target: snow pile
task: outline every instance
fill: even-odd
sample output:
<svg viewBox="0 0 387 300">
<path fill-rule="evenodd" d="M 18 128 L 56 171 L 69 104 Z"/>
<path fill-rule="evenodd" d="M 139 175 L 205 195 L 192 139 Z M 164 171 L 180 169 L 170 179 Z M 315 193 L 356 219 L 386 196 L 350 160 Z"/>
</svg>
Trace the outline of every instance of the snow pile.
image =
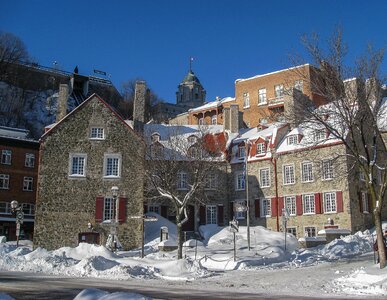
<svg viewBox="0 0 387 300">
<path fill-rule="evenodd" d="M 157 221 L 147 222 L 145 222 L 145 242 L 148 246 L 158 244 L 160 241 L 160 228 L 163 227 L 167 227 L 168 229 L 169 240 L 171 240 L 176 241 L 177 233 L 176 225 L 167 219 L 163 217 L 156 213 L 148 212 L 145 216 L 153 217 L 157 218 Z"/>
<path fill-rule="evenodd" d="M 131 293 L 119 292 L 111 293 L 97 289 L 91 289 L 86 289 L 80 292 L 74 299 L 75 300 L 130 300 L 150 300 L 152 299 L 136 293 Z"/>
</svg>

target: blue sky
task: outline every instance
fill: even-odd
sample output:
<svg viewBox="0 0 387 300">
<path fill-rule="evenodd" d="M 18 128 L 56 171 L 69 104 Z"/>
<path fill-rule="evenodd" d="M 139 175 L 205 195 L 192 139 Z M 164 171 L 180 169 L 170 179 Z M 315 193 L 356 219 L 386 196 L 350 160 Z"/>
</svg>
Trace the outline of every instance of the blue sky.
<svg viewBox="0 0 387 300">
<path fill-rule="evenodd" d="M 285 68 L 291 66 L 288 53 L 303 53 L 300 41 L 300 35 L 316 32 L 323 38 L 328 38 L 339 24 L 343 29 L 344 36 L 349 48 L 349 60 L 353 60 L 364 51 L 368 42 L 379 48 L 387 46 L 387 1 L 362 1 L 358 0 L 338 1 L 281 1 L 207 0 L 185 1 L 171 0 L 111 1 L 72 1 L 40 1 L 2 0 L 0 15 L 0 30 L 11 32 L 21 38 L 27 46 L 29 52 L 41 65 L 52 66 L 53 61 L 57 61 L 64 70 L 72 71 L 77 64 L 81 74 L 90 75 L 94 69 L 106 71 L 119 90 L 123 81 L 135 78 L 143 78 L 158 95 L 169 102 L 174 102 L 177 86 L 188 72 L 190 56 L 194 57 L 193 68 L 207 92 L 207 101 L 212 101 L 217 97 L 234 96 L 234 83 L 237 78 L 244 78 Z M 383 66 L 383 72 L 387 70 L 387 58 Z"/>
</svg>

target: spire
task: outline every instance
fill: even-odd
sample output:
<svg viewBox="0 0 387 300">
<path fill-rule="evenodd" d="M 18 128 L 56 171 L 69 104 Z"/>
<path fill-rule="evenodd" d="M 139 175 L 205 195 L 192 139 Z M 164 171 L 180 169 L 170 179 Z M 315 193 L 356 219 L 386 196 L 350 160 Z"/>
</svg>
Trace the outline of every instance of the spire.
<svg viewBox="0 0 387 300">
<path fill-rule="evenodd" d="M 190 63 L 189 72 L 192 73 L 192 63 L 194 59 L 193 57 L 190 57 Z"/>
</svg>

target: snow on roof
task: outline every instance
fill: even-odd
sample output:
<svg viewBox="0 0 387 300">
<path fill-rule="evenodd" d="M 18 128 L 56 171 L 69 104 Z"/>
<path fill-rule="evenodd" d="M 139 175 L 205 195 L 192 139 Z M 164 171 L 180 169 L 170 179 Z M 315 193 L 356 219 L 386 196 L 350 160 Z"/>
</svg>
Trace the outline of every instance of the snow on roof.
<svg viewBox="0 0 387 300">
<path fill-rule="evenodd" d="M 237 79 L 236 78 L 235 83 L 255 79 L 257 78 L 266 76 L 279 73 L 281 72 L 288 71 L 294 69 L 300 68 L 311 65 L 307 63 L 308 64 L 305 64 L 297 66 L 284 69 L 276 71 L 263 74 L 254 76 L 252 77 L 241 79 Z"/>
<path fill-rule="evenodd" d="M 224 103 L 228 102 L 235 101 L 235 98 L 231 97 L 225 97 L 218 101 L 215 101 L 209 102 L 201 106 L 194 108 L 190 109 L 189 112 L 193 112 L 197 111 L 206 110 L 212 108 L 214 108 L 220 106 Z"/>
</svg>

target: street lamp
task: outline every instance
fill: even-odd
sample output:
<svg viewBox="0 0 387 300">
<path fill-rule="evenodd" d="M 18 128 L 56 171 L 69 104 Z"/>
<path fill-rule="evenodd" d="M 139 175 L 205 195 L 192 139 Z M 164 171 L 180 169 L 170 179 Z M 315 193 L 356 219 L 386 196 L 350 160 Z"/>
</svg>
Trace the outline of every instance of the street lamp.
<svg viewBox="0 0 387 300">
<path fill-rule="evenodd" d="M 11 209 L 13 214 L 15 214 L 16 230 L 17 246 L 18 248 L 20 232 L 21 224 L 23 224 L 24 216 L 24 215 L 21 204 L 20 206 L 18 202 L 19 201 L 13 200 L 11 203 Z"/>
</svg>

